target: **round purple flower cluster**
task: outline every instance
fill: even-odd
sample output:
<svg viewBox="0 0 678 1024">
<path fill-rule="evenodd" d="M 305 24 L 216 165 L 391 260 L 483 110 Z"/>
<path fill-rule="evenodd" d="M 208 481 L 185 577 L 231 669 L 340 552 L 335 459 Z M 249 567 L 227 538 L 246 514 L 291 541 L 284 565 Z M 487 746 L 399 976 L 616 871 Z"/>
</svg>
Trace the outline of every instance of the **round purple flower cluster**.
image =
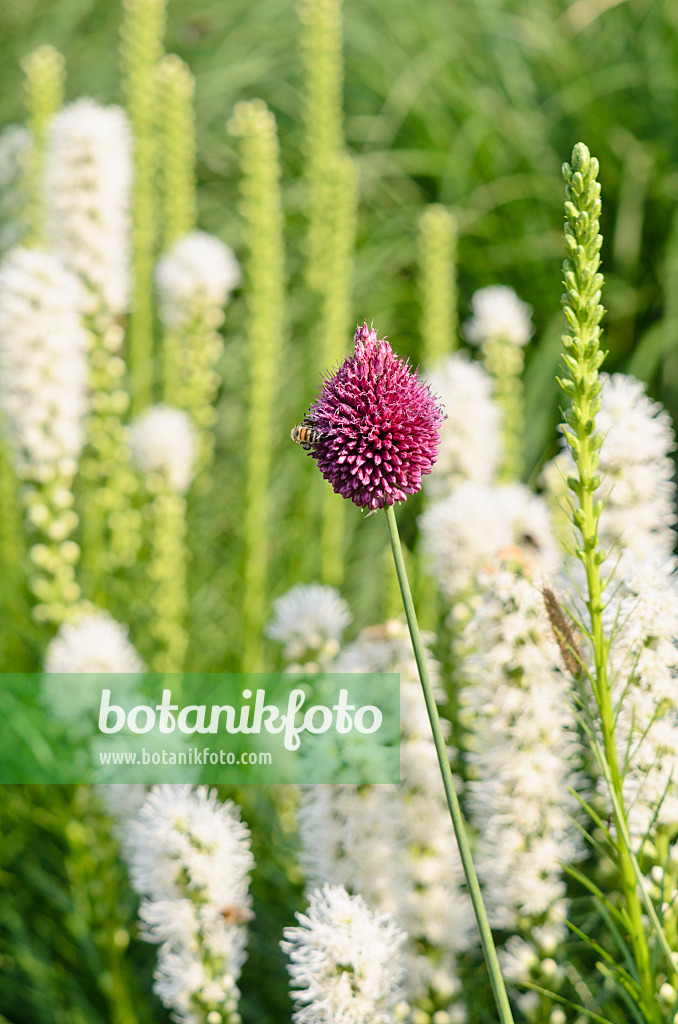
<svg viewBox="0 0 678 1024">
<path fill-rule="evenodd" d="M 360 508 L 374 510 L 402 501 L 420 489 L 422 476 L 430 473 L 438 453 L 440 424 L 445 416 L 426 383 L 421 381 L 405 360 L 398 357 L 386 340 L 378 340 L 376 331 L 365 324 L 356 330 L 354 354 L 326 379 L 318 399 L 309 411 L 307 420 L 318 432 L 311 451 L 322 473 L 337 493 L 351 500 Z"/>
</svg>

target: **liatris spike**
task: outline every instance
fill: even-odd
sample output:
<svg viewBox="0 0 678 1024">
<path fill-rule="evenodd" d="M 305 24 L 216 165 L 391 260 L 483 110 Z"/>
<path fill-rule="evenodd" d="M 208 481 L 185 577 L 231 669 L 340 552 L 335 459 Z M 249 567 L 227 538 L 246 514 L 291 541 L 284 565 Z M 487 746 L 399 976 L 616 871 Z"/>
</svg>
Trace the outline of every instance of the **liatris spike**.
<svg viewBox="0 0 678 1024">
<path fill-rule="evenodd" d="M 111 595 L 111 574 L 120 567 L 134 564 L 140 542 L 140 517 L 132 502 L 138 484 L 130 464 L 124 419 L 129 403 L 125 382 L 124 326 L 121 321 L 130 304 L 130 207 L 132 172 L 130 127 L 125 113 L 118 106 L 104 107 L 86 97 L 68 105 L 54 117 L 49 131 L 45 169 L 46 233 L 54 251 L 83 285 L 85 321 L 88 337 L 89 387 L 92 407 L 86 424 L 87 448 L 81 466 L 82 478 L 88 483 L 83 495 L 83 567 L 86 571 L 86 590 L 91 598 L 106 604 Z"/>
<path fill-rule="evenodd" d="M 285 928 L 281 947 L 290 957 L 289 971 L 292 985 L 291 997 L 297 1005 L 293 1015 L 294 1024 L 314 1024 L 321 1021 L 331 1024 L 351 1024 L 358 1021 L 369 1021 L 375 1024 L 390 1024 L 408 1015 L 400 985 L 403 973 L 400 957 L 400 948 L 407 937 L 389 915 L 372 913 L 361 896 L 348 894 L 343 887 L 326 885 L 312 894 L 307 914 L 297 913 L 298 926 Z"/>
<path fill-rule="evenodd" d="M 130 869 L 131 884 L 142 899 L 139 913 L 143 939 L 160 945 L 153 989 L 176 1021 L 194 1024 L 239 1024 L 241 1019 L 237 1011 L 240 993 L 236 984 L 246 957 L 247 923 L 252 917 L 249 874 L 254 866 L 249 831 L 240 818 L 240 809 L 230 801 L 220 802 L 216 791 L 184 785 L 155 785 L 134 821 L 129 824 L 122 844 Z"/>
<path fill-rule="evenodd" d="M 186 583 L 187 569 L 186 525 L 186 493 L 193 479 L 197 444 L 197 435 L 188 415 L 183 411 L 160 405 L 147 410 L 132 424 L 131 445 L 133 459 L 144 477 L 146 486 L 151 497 L 146 512 L 151 522 L 150 535 L 151 550 L 148 567 L 148 575 L 152 587 L 149 599 L 152 615 L 151 631 L 156 647 L 151 664 L 156 671 L 179 672 L 182 668 L 188 642 L 186 629 L 187 605 Z"/>
<path fill-rule="evenodd" d="M 457 308 L 456 263 L 457 230 L 455 218 L 443 205 L 433 204 L 426 208 L 419 221 L 419 280 L 422 304 L 421 330 L 422 344 L 422 360 L 425 366 L 434 367 L 457 346 Z"/>
<path fill-rule="evenodd" d="M 473 317 L 464 324 L 464 332 L 469 343 L 481 345 L 486 366 L 494 382 L 494 396 L 502 415 L 503 456 L 499 469 L 499 482 L 512 482 L 520 478 L 522 467 L 522 443 L 524 430 L 522 373 L 524 362 L 523 348 L 528 342 L 533 332 L 531 321 L 532 308 L 519 299 L 513 289 L 505 286 L 490 286 L 477 291 L 472 298 Z"/>
<path fill-rule="evenodd" d="M 267 582 L 269 549 L 260 540 L 270 531 L 269 518 L 271 506 L 269 484 L 274 452 L 272 420 L 278 389 L 284 341 L 284 251 L 279 149 L 275 118 L 262 100 L 236 104 L 228 129 L 240 140 L 242 213 L 244 221 L 243 238 L 246 250 L 243 265 L 247 311 L 248 361 L 249 384 L 248 389 L 245 497 L 243 520 L 244 538 L 243 579 L 243 643 L 242 670 L 253 671 L 261 668 L 261 636 L 266 620 L 268 604 Z"/>
<path fill-rule="evenodd" d="M 422 382 L 406 361 L 397 356 L 386 339 L 378 340 L 376 331 L 365 323 L 356 330 L 354 354 L 344 360 L 336 372 L 327 377 L 317 400 L 307 415 L 319 433 L 311 453 L 324 476 L 338 493 L 361 508 L 376 510 L 403 500 L 420 489 L 422 476 L 430 473 L 438 452 L 440 427 L 444 414 L 426 383 Z"/>
<path fill-rule="evenodd" d="M 80 588 L 75 578 L 80 547 L 72 538 L 78 524 L 72 487 L 84 439 L 84 423 L 90 405 L 87 393 L 86 334 L 81 325 L 82 293 L 78 282 L 51 253 L 17 247 L 5 256 L 0 267 L 0 408 L 17 477 L 21 483 L 20 494 L 31 534 L 29 583 L 38 603 L 34 609 L 35 618 L 59 624 L 70 614 L 80 597 Z"/>
<path fill-rule="evenodd" d="M 157 174 L 159 153 L 158 138 L 158 63 L 162 58 L 166 0 L 124 0 L 125 15 L 121 28 L 121 53 L 123 68 L 123 87 L 133 134 L 134 183 L 132 201 L 132 314 L 130 318 L 128 348 L 134 407 L 137 412 L 150 404 L 153 380 L 153 319 L 152 296 L 154 247 L 157 239 Z"/>
<path fill-rule="evenodd" d="M 62 105 L 65 76 L 65 61 L 62 55 L 51 46 L 44 44 L 22 59 L 22 66 L 26 76 L 25 84 L 27 123 L 31 139 L 23 165 L 23 181 L 25 200 L 24 218 L 26 225 L 23 243 L 28 246 L 38 246 L 44 244 L 44 213 L 43 180 L 44 162 L 48 130 L 51 119 Z"/>
</svg>

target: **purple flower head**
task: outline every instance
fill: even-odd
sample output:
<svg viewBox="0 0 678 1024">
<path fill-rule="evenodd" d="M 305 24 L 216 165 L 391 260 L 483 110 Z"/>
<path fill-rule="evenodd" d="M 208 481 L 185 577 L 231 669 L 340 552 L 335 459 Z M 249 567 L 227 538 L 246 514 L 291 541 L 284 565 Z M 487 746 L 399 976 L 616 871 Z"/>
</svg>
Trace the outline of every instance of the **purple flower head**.
<svg viewBox="0 0 678 1024">
<path fill-rule="evenodd" d="M 318 399 L 309 411 L 308 420 L 319 434 L 311 452 L 324 476 L 337 492 L 363 509 L 376 510 L 403 500 L 420 489 L 422 476 L 430 472 L 436 460 L 439 444 L 439 428 L 444 415 L 430 390 L 405 361 L 396 355 L 387 341 L 378 339 L 376 331 L 365 324 L 356 330 L 354 354 L 343 362 L 335 372 L 326 378 Z"/>
</svg>

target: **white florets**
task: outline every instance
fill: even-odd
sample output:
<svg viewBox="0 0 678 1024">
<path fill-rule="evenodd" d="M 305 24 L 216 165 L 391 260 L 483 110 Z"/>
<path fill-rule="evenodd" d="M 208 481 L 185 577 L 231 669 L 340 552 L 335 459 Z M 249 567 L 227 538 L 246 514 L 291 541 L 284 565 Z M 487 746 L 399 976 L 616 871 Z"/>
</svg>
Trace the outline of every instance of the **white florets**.
<svg viewBox="0 0 678 1024">
<path fill-rule="evenodd" d="M 462 724 L 468 729 L 469 815 L 478 832 L 477 870 L 484 887 L 491 924 L 513 931 L 524 918 L 560 920 L 566 888 L 560 864 L 572 862 L 580 853 L 579 834 L 573 820 L 578 804 L 570 789 L 578 784 L 576 769 L 579 747 L 574 714 L 568 695 L 570 681 L 564 674 L 541 592 L 532 582 L 503 570 L 486 579 L 483 599 L 464 633 L 470 651 L 461 668 L 467 681 L 460 694 Z"/>
<path fill-rule="evenodd" d="M 390 1024 L 394 1019 L 394 1011 L 402 996 L 400 985 L 403 973 L 399 956 L 400 948 L 406 937 L 388 915 L 372 914 L 360 896 L 350 896 L 343 887 L 326 885 L 311 896 L 307 914 L 296 914 L 300 926 L 285 928 L 281 947 L 290 957 L 289 971 L 293 988 L 291 995 L 297 1006 L 292 1017 L 297 1024 L 367 1024 Z"/>
<path fill-rule="evenodd" d="M 245 959 L 246 924 L 250 917 L 249 873 L 254 866 L 248 828 L 240 821 L 239 810 L 231 801 L 220 803 L 216 791 L 201 787 L 195 790 L 187 785 L 155 785 L 135 820 L 128 825 L 123 844 L 134 889 L 143 897 L 139 913 L 145 940 L 160 944 L 154 988 L 164 1005 L 173 1011 L 176 1020 L 189 1024 L 210 1020 L 209 1010 L 217 1004 L 229 1017 L 236 1012 L 239 993 L 236 984 Z"/>
<path fill-rule="evenodd" d="M 640 559 L 650 555 L 667 556 L 673 551 L 676 538 L 674 528 L 676 521 L 676 490 L 673 461 L 669 454 L 676 448 L 675 436 L 669 416 L 660 403 L 650 400 L 645 393 L 646 385 L 627 374 L 615 374 L 610 377 L 601 375 L 604 384 L 601 396 L 601 408 L 596 418 L 596 430 L 603 436 L 598 473 L 602 481 L 594 496 L 604 502 L 599 529 L 600 539 L 605 546 L 619 545 Z M 543 472 L 546 486 L 562 505 L 567 491 L 565 480 L 575 470 L 571 454 L 566 448 Z"/>
<path fill-rule="evenodd" d="M 534 574 L 538 572 L 554 573 L 561 561 L 552 534 L 552 528 L 545 502 L 522 484 L 490 486 L 469 481 L 461 485 L 448 496 L 433 503 L 420 519 L 423 549 L 430 557 L 433 570 L 444 595 L 453 601 L 466 594 L 481 571 L 496 568 L 503 564 L 514 564 Z"/>
<path fill-rule="evenodd" d="M 464 324 L 464 335 L 470 343 L 478 345 L 490 339 L 503 339 L 519 346 L 526 345 L 534 331 L 531 321 L 532 307 L 520 300 L 514 290 L 507 286 L 495 285 L 483 288 L 475 292 L 471 301 L 473 317 Z"/>
<path fill-rule="evenodd" d="M 163 405 L 157 405 L 142 413 L 131 427 L 130 445 L 135 463 L 143 474 L 159 474 L 165 476 L 173 490 L 183 493 L 188 489 L 193 478 L 197 444 L 196 432 L 188 415 L 183 411 Z"/>
<path fill-rule="evenodd" d="M 48 673 L 140 673 L 144 671 L 143 663 L 129 639 L 129 631 L 126 626 L 114 620 L 110 614 L 100 609 L 85 614 L 75 622 L 63 624 L 49 644 L 45 656 L 44 671 Z"/>
<path fill-rule="evenodd" d="M 464 353 L 454 353 L 438 363 L 426 377 L 433 392 L 439 399 L 447 415 L 440 428 L 440 447 L 437 461 L 430 476 L 425 478 L 425 487 L 432 496 L 443 496 L 460 483 L 469 479 L 489 485 L 496 472 L 500 454 L 499 411 L 492 397 L 492 382 L 488 374 L 480 363 L 471 361 Z"/>
<path fill-rule="evenodd" d="M 183 887 L 185 877 L 189 891 L 198 890 L 205 900 L 218 908 L 233 907 L 249 908 L 248 873 L 254 865 L 249 846 L 249 831 L 240 820 L 238 810 L 232 802 L 220 803 L 216 791 L 201 787 L 196 790 L 187 785 L 161 785 L 154 787 L 135 821 L 130 824 L 128 843 L 131 881 L 136 892 L 155 900 L 176 899 L 184 896 Z"/>
<path fill-rule="evenodd" d="M 53 255 L 37 250 L 13 249 L 0 264 L 0 407 L 5 417 L 10 441 L 19 471 L 38 480 L 51 480 L 56 472 L 72 475 L 84 441 L 84 418 L 88 410 L 86 349 L 87 339 L 79 320 L 82 296 L 78 282 Z"/>
<path fill-rule="evenodd" d="M 352 618 L 348 604 L 333 587 L 316 584 L 300 584 L 293 587 L 273 603 L 273 616 L 266 628 L 267 636 L 283 644 L 285 657 L 289 661 L 296 661 L 308 656 L 327 658 L 333 657 L 338 651 L 343 631 L 350 623 Z"/>
<path fill-rule="evenodd" d="M 120 314 L 128 308 L 130 283 L 130 193 L 132 177 L 130 126 L 123 110 L 118 107 L 103 107 L 91 99 L 83 98 L 67 106 L 52 119 L 46 157 L 45 180 L 48 232 L 55 251 L 67 266 L 83 280 L 88 290 L 88 308 L 93 312 L 101 308 L 112 314 Z"/>
<path fill-rule="evenodd" d="M 156 280 L 160 302 L 160 317 L 167 326 L 180 327 L 187 324 L 202 311 L 210 307 L 220 309 L 240 280 L 239 264 L 230 248 L 217 238 L 202 231 L 194 231 L 179 240 L 159 261 L 156 270 Z"/>
<path fill-rule="evenodd" d="M 107 612 L 97 610 L 85 614 L 75 622 L 63 624 L 47 647 L 41 689 L 43 701 L 56 718 L 69 722 L 73 728 L 90 729 L 89 716 L 97 714 L 101 698 L 101 686 L 98 676 L 101 672 L 119 675 L 116 685 L 118 696 L 123 699 L 135 689 L 139 673 L 144 671 L 143 663 L 129 639 L 127 627 L 115 621 Z"/>
<path fill-rule="evenodd" d="M 639 843 L 653 822 L 672 827 L 678 818 L 678 663 L 678 581 L 672 561 L 639 560 L 626 551 L 616 568 L 611 599 L 606 610 L 607 630 L 612 636 L 610 655 L 610 676 L 613 681 L 613 698 L 616 715 L 616 739 L 620 763 L 628 763 L 624 778 L 624 793 L 631 835 Z"/>
</svg>

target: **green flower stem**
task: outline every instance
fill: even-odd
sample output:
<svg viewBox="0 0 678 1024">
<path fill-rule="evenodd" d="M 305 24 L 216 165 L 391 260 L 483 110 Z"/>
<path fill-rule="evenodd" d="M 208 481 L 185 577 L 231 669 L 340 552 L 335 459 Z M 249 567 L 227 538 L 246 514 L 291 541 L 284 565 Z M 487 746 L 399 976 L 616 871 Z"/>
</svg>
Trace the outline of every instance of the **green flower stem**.
<svg viewBox="0 0 678 1024">
<path fill-rule="evenodd" d="M 249 388 L 248 392 L 245 503 L 243 514 L 244 543 L 243 590 L 243 671 L 258 671 L 261 666 L 261 639 L 268 609 L 267 583 L 269 546 L 261 541 L 270 534 L 270 480 L 273 456 L 273 417 L 279 383 L 278 377 L 284 333 L 284 246 L 278 138 L 275 118 L 262 99 L 237 104 L 229 129 L 240 139 L 242 212 L 245 223 L 243 232 L 247 253 L 243 264 L 246 283 Z"/>
<path fill-rule="evenodd" d="M 104 311 L 88 319 L 89 339 L 90 384 L 92 400 L 91 410 L 87 420 L 87 447 L 80 464 L 80 474 L 87 485 L 84 495 L 83 537 L 84 559 L 88 577 L 86 592 L 91 599 L 105 607 L 109 605 L 111 573 L 134 564 L 140 545 L 141 517 L 133 502 L 139 488 L 137 478 L 132 467 L 128 444 L 128 430 L 123 421 L 129 407 L 129 395 L 124 386 L 125 366 L 123 355 L 124 328 L 109 314 Z"/>
<path fill-rule="evenodd" d="M 167 54 L 160 62 L 157 69 L 162 114 L 161 137 L 161 168 L 164 250 L 194 229 L 197 218 L 195 188 L 195 129 L 193 103 L 194 93 L 194 79 L 187 65 L 176 54 Z"/>
<path fill-rule="evenodd" d="M 600 301 L 603 278 L 599 271 L 602 238 L 599 233 L 600 186 L 597 181 L 598 163 L 582 143 L 573 149 L 572 164 L 563 167 L 566 190 L 565 217 L 565 242 L 567 257 L 564 263 L 564 311 L 571 332 L 562 338 L 565 349 L 563 360 L 569 375 L 559 383 L 572 404 L 565 414 L 564 432 L 576 465 L 576 475 L 568 478 L 568 486 L 576 498 L 570 502 L 572 522 L 582 539 L 576 553 L 585 568 L 588 590 L 587 605 L 594 664 L 589 676 L 599 715 L 604 757 L 603 767 L 610 786 L 617 840 L 616 849 L 633 953 L 638 973 L 643 1013 L 650 1024 L 659 1024 L 662 1018 L 656 998 L 656 988 L 631 848 L 615 739 L 615 719 L 608 669 L 609 642 L 603 630 L 604 586 L 599 569 L 606 555 L 598 547 L 598 525 L 604 503 L 593 498 L 601 480 L 597 474 L 602 436 L 595 432 L 595 418 L 600 408 L 601 383 L 599 369 L 605 355 L 600 346 L 600 323 L 604 311 Z"/>
<path fill-rule="evenodd" d="M 24 218 L 26 225 L 24 244 L 31 246 L 41 246 L 45 244 L 45 203 L 43 193 L 43 176 L 49 126 L 52 117 L 62 106 L 65 75 L 65 61 L 62 55 L 51 46 L 45 44 L 29 54 L 21 63 L 26 76 L 25 83 L 27 126 L 31 133 L 31 145 L 26 157 L 23 185 L 25 198 Z"/>
<path fill-rule="evenodd" d="M 322 283 L 321 332 L 322 366 L 333 366 L 341 356 L 345 333 L 345 324 L 351 320 L 351 296 L 353 280 L 358 194 L 357 168 L 352 158 L 346 152 L 337 156 L 327 168 L 326 176 L 332 192 L 331 213 L 332 217 L 331 230 L 332 241 L 326 254 L 326 274 Z M 332 490 L 322 485 L 321 578 L 324 584 L 340 587 L 344 574 L 344 552 L 345 508 L 343 502 L 336 502 Z"/>
<path fill-rule="evenodd" d="M 162 204 L 163 247 L 165 251 L 195 228 L 197 218 L 195 184 L 195 123 L 193 103 L 195 82 L 189 68 L 177 55 L 167 54 L 159 63 L 157 69 L 161 108 L 161 152 L 160 157 Z M 179 396 L 182 385 L 182 358 L 185 339 L 183 330 L 176 327 L 164 327 L 162 344 L 163 384 L 165 401 L 170 405 L 185 408 Z"/>
<path fill-rule="evenodd" d="M 157 133 L 158 123 L 158 64 L 162 56 L 162 41 L 165 24 L 165 0 L 124 0 L 125 14 L 121 30 L 122 38 L 123 83 L 134 140 L 134 184 L 132 202 L 132 236 L 133 264 L 132 311 L 129 322 L 128 356 L 132 382 L 133 411 L 139 411 L 151 403 L 153 379 L 153 270 L 157 232 L 156 227 L 158 207 L 156 180 L 158 157 Z"/>
<path fill-rule="evenodd" d="M 424 366 L 430 368 L 457 347 L 457 313 L 456 258 L 457 227 L 453 216 L 443 205 L 433 204 L 426 208 L 419 221 L 419 281 L 422 303 L 421 333 L 422 339 L 421 359 Z"/>
<path fill-rule="evenodd" d="M 485 364 L 493 380 L 494 397 L 501 413 L 502 423 L 502 454 L 498 471 L 498 483 L 510 483 L 520 479 L 522 472 L 522 456 L 524 425 L 523 407 L 524 403 L 522 376 L 524 361 L 524 349 L 506 338 L 498 337 L 486 340 L 482 346 Z"/>
<path fill-rule="evenodd" d="M 312 291 L 322 292 L 327 278 L 328 262 L 333 242 L 333 182 L 327 172 L 343 149 L 343 76 L 341 0 L 298 0 L 298 12 L 301 23 L 300 42 L 305 81 L 304 131 L 305 141 L 305 174 L 308 186 L 307 282 Z"/>
<path fill-rule="evenodd" d="M 172 338 L 177 343 L 173 354 L 165 348 L 165 402 L 187 411 L 198 431 L 198 452 L 196 458 L 196 474 L 202 474 L 200 487 L 203 491 L 209 487 L 209 474 L 205 473 L 213 461 L 215 439 L 213 429 L 217 419 L 215 404 L 221 380 L 218 368 L 218 362 L 224 347 L 222 337 L 218 330 L 224 319 L 223 309 L 216 307 L 208 307 L 200 310 L 186 327 L 181 329 L 168 329 L 165 334 L 165 344 Z"/>
<path fill-rule="evenodd" d="M 146 509 L 151 522 L 150 538 L 151 548 L 147 571 L 152 587 L 149 601 L 152 617 L 150 632 L 155 643 L 155 650 L 151 662 L 152 671 L 174 673 L 182 672 L 188 644 L 186 622 L 188 611 L 187 586 L 186 513 L 186 500 L 183 495 L 176 493 L 162 474 L 150 474 L 146 481 L 149 491 L 155 496 Z"/>
<path fill-rule="evenodd" d="M 82 595 L 76 579 L 76 566 L 80 556 L 80 548 L 72 539 L 78 524 L 78 517 L 73 508 L 72 473 L 56 472 L 50 481 L 27 481 L 20 489 L 20 496 L 26 512 L 27 530 L 31 543 L 28 553 L 28 580 L 30 588 L 38 603 L 33 607 L 33 615 L 40 621 L 59 625 L 71 616 Z"/>
<path fill-rule="evenodd" d="M 448 805 L 463 868 L 478 926 L 480 937 L 501 1024 L 513 1024 L 513 1017 L 500 968 L 493 938 L 474 865 L 462 815 L 455 789 L 444 736 L 426 662 L 425 654 L 406 570 L 393 506 L 387 506 L 385 510 L 391 546 L 413 648 L 431 726 Z"/>
</svg>

